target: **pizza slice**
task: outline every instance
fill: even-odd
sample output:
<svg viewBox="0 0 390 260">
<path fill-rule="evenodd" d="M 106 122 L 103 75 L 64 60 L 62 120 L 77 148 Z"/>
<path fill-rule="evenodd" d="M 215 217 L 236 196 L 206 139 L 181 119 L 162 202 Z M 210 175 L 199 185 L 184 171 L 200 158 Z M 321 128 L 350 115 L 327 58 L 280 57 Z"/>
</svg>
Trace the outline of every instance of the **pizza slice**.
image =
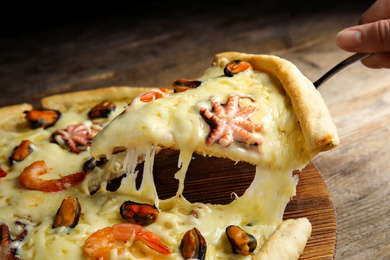
<svg viewBox="0 0 390 260">
<path fill-rule="evenodd" d="M 240 228 L 240 234 L 251 234 L 258 238 L 255 249 L 246 249 L 244 255 L 255 255 L 258 259 L 262 259 L 261 255 L 277 255 L 276 250 L 282 255 L 297 258 L 302 251 L 312 228 L 307 220 L 298 220 L 293 224 L 282 224 L 282 217 L 286 204 L 294 195 L 298 179 L 292 176 L 293 170 L 304 168 L 317 153 L 337 147 L 339 141 L 337 132 L 323 99 L 307 78 L 291 63 L 278 57 L 266 55 L 255 55 L 230 52 L 216 55 L 213 65 L 197 80 L 176 80 L 173 85 L 174 92 L 161 89 L 150 90 L 138 96 L 127 106 L 125 111 L 117 117 L 97 135 L 92 144 L 91 153 L 96 159 L 103 158 L 110 160 L 113 155 L 125 151 L 126 156 L 124 164 L 127 174 L 118 190 L 129 195 L 142 197 L 142 202 L 155 205 L 165 212 L 176 211 L 190 212 L 196 219 L 189 223 L 185 221 L 176 228 L 170 229 L 170 235 L 178 239 L 184 235 L 183 228 L 193 227 L 197 229 L 193 236 L 203 237 L 208 249 L 207 257 L 225 259 L 232 251 L 224 236 L 225 228 L 232 225 Z M 256 175 L 252 184 L 243 195 L 227 205 L 199 205 L 195 207 L 183 198 L 185 176 L 194 152 L 201 155 L 227 158 L 236 161 L 244 161 L 256 165 Z M 174 149 L 180 151 L 179 162 L 179 169 L 175 174 L 179 186 L 176 196 L 167 200 L 159 200 L 153 181 L 153 162 L 156 149 Z M 138 190 L 135 186 L 136 166 L 141 155 L 145 160 L 143 183 Z M 233 248 L 233 253 L 241 251 Z"/>
</svg>

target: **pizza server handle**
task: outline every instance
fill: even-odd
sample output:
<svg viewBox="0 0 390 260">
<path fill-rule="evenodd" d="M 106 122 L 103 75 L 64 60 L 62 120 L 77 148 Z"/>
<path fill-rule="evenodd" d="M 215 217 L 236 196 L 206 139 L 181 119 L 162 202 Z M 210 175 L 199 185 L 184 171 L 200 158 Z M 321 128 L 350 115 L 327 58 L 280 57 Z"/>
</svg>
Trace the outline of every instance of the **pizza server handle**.
<svg viewBox="0 0 390 260">
<path fill-rule="evenodd" d="M 330 78 L 336 73 L 338 72 L 349 65 L 353 63 L 369 56 L 373 54 L 370 53 L 357 53 L 344 60 L 338 64 L 326 73 L 323 76 L 313 83 L 316 89 L 317 88 Z"/>
</svg>

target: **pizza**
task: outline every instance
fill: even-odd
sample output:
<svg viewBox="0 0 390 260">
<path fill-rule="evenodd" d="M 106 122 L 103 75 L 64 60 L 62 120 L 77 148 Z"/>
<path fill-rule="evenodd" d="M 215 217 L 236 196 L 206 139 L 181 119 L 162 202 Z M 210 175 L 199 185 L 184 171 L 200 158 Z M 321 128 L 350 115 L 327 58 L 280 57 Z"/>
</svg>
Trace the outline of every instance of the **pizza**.
<svg viewBox="0 0 390 260">
<path fill-rule="evenodd" d="M 50 96 L 41 100 L 42 107 L 34 108 L 28 104 L 0 108 L 0 259 L 298 259 L 311 233 L 311 225 L 307 218 L 282 220 L 286 205 L 295 195 L 298 176 L 291 174 L 294 170 L 304 168 L 317 153 L 333 149 L 339 142 L 336 128 L 321 96 L 311 83 L 291 62 L 275 56 L 229 52 L 217 54 L 202 76 L 194 80 L 176 79 L 170 87 L 152 88 L 114 87 Z M 254 180 L 242 196 L 235 196 L 231 203 L 224 205 L 188 201 L 183 195 L 186 174 L 195 153 L 207 157 L 225 158 L 237 162 L 246 162 L 257 166 Z M 154 181 L 154 160 L 164 150 L 179 151 L 179 160 L 172 172 L 178 183 L 177 193 L 169 199 L 160 199 Z M 119 180 L 119 185 L 113 191 L 109 187 L 113 180 Z M 140 185 L 136 180 L 141 173 L 142 179 Z M 136 167 L 143 164 L 142 174 Z"/>
</svg>

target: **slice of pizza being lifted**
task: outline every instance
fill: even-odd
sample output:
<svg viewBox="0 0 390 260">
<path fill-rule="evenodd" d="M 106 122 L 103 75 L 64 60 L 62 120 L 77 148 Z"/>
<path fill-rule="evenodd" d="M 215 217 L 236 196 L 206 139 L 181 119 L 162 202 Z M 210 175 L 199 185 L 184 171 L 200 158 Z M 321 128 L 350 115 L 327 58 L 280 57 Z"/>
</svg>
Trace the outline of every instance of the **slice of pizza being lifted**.
<svg viewBox="0 0 390 260">
<path fill-rule="evenodd" d="M 298 178 L 291 173 L 295 170 L 303 168 L 320 152 L 335 148 L 339 143 L 338 134 L 329 112 L 321 96 L 310 81 L 290 62 L 274 56 L 229 52 L 216 55 L 213 65 L 197 80 L 176 80 L 173 84 L 174 91 L 163 88 L 149 90 L 133 99 L 123 112 L 97 134 L 92 143 L 91 154 L 97 160 L 102 158 L 109 161 L 114 156 L 125 151 L 124 166 L 126 174 L 118 191 L 131 197 L 142 198 L 142 202 L 154 205 L 163 212 L 174 213 L 176 226 L 167 219 L 160 225 L 165 228 L 166 236 L 175 241 L 183 240 L 180 254 L 176 247 L 174 254 L 183 255 L 187 246 L 185 236 L 187 230 L 192 230 L 192 236 L 199 236 L 205 247 L 199 247 L 195 256 L 202 260 L 201 254 L 206 255 L 206 259 L 226 259 L 235 255 L 250 255 L 257 259 L 297 259 L 302 252 L 311 231 L 311 226 L 307 219 L 289 220 L 283 221 L 283 213 L 288 202 L 294 196 Z M 235 161 L 243 161 L 256 165 L 256 173 L 253 182 L 243 195 L 227 205 L 195 204 L 188 202 L 183 196 L 185 176 L 194 153 L 206 156 L 226 158 Z M 166 200 L 159 199 L 153 180 L 153 160 L 157 149 L 172 149 L 180 151 L 178 169 L 175 176 L 179 183 L 176 196 Z M 241 231 L 247 238 L 256 238 L 256 246 L 236 246 L 234 236 Z M 141 187 L 136 187 L 136 167 L 141 156 L 145 163 Z M 89 180 L 94 178 L 91 173 Z"/>
</svg>

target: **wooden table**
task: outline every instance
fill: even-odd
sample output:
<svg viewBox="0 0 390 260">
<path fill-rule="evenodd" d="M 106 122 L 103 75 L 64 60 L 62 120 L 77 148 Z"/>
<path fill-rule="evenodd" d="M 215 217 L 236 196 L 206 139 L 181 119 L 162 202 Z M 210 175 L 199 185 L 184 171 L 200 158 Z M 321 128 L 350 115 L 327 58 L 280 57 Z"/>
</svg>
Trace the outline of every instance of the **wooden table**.
<svg viewBox="0 0 390 260">
<path fill-rule="evenodd" d="M 317 1 L 299 5 L 293 1 L 268 3 L 244 1 L 239 5 L 225 1 L 223 5 L 214 3 L 204 4 L 182 3 L 174 7 L 165 3 L 148 3 L 134 9 L 110 6 L 105 15 L 103 8 L 98 11 L 79 8 L 76 19 L 71 22 L 72 8 L 65 8 L 69 15 L 56 20 L 54 15 L 49 16 L 50 20 L 36 25 L 38 30 L 22 31 L 22 27 L 8 28 L 0 40 L 0 106 L 26 102 L 38 104 L 39 98 L 52 94 L 117 85 L 154 87 L 169 86 L 175 78 L 195 78 L 209 65 L 215 53 L 232 50 L 250 53 L 262 53 L 275 54 L 290 60 L 313 82 L 334 65 L 350 55 L 336 47 L 334 40 L 336 33 L 344 27 L 355 25 L 361 14 L 373 1 L 330 1 L 319 5 Z M 371 70 L 357 62 L 324 84 L 320 89 L 339 130 L 341 144 L 337 149 L 319 155 L 312 161 L 321 173 L 331 195 L 336 209 L 338 234 L 335 259 L 390 259 L 390 253 L 390 159 L 390 70 Z M 34 25 L 34 17 L 45 16 L 43 11 L 24 16 L 28 25 Z"/>
</svg>

